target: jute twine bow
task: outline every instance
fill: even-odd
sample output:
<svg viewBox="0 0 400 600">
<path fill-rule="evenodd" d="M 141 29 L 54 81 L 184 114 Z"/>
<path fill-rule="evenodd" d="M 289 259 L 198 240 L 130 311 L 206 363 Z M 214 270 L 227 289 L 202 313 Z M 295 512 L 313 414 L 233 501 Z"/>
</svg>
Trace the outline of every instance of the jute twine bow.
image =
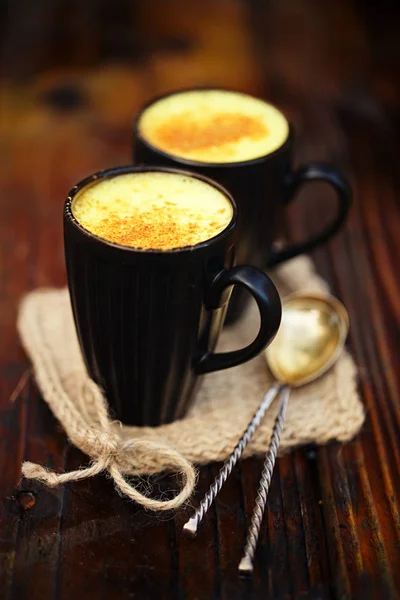
<svg viewBox="0 0 400 600">
<path fill-rule="evenodd" d="M 53 363 L 48 359 L 39 340 L 36 339 L 37 331 L 33 323 L 24 322 L 25 334 L 30 336 L 31 347 L 35 345 L 35 376 L 40 388 L 56 418 L 61 422 L 71 442 L 92 458 L 91 466 L 66 473 L 58 474 L 32 462 L 23 462 L 22 473 L 26 478 L 39 480 L 49 486 L 54 487 L 67 482 L 80 480 L 105 472 L 112 478 L 119 493 L 132 499 L 147 509 L 156 510 L 165 510 L 176 509 L 188 499 L 194 489 L 196 478 L 195 471 L 191 463 L 171 447 L 157 442 L 131 439 L 124 441 L 113 431 L 114 424 L 109 418 L 105 400 L 99 389 L 92 380 L 85 378 L 74 404 L 64 390 Z M 137 475 L 135 465 L 139 458 L 145 454 L 154 464 L 154 473 L 161 470 L 172 471 L 180 475 L 181 485 L 180 492 L 171 500 L 157 500 L 143 494 L 125 479 L 125 475 Z"/>
</svg>

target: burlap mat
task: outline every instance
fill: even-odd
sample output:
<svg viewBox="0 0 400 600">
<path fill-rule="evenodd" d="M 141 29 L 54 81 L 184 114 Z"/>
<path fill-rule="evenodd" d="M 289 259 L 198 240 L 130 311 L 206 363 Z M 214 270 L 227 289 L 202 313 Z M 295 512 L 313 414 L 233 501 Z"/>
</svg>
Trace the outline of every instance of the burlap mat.
<svg viewBox="0 0 400 600">
<path fill-rule="evenodd" d="M 23 464 L 24 476 L 40 479 L 49 486 L 90 476 L 105 470 L 113 477 L 118 491 L 152 509 L 176 508 L 188 498 L 195 484 L 195 474 L 191 463 L 201 464 L 227 459 L 273 379 L 267 368 L 264 355 L 233 369 L 207 375 L 189 415 L 183 420 L 155 428 L 123 426 L 108 419 L 105 401 L 97 386 L 88 378 L 77 342 L 67 290 L 41 290 L 29 294 L 21 304 L 18 326 L 23 345 L 32 361 L 37 382 L 44 398 L 64 428 L 70 440 L 93 459 L 89 468 L 59 475 L 31 463 Z M 292 392 L 281 440 L 281 453 L 293 447 L 311 443 L 322 444 L 332 440 L 347 441 L 355 435 L 363 424 L 364 410 L 357 393 L 355 364 L 349 354 L 345 351 L 336 365 L 320 380 Z M 316 274 L 311 260 L 302 257 L 285 264 L 272 275 L 282 297 L 293 291 L 325 291 L 328 285 Z M 165 470 L 182 472 L 182 489 L 172 501 L 154 500 L 142 494 L 123 476 L 154 473 Z M 222 351 L 244 346 L 253 337 L 258 325 L 257 309 L 251 306 L 239 324 L 223 331 L 218 349 Z M 267 449 L 276 412 L 275 401 L 243 456 L 262 454 Z"/>
</svg>

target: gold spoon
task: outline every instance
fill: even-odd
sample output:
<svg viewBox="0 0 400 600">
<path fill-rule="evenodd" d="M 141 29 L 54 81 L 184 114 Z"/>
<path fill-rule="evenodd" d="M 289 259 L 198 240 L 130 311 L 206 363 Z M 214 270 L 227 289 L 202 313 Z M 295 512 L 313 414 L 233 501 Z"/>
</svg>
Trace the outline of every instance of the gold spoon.
<svg viewBox="0 0 400 600">
<path fill-rule="evenodd" d="M 266 358 L 271 371 L 280 384 L 281 398 L 268 450 L 266 454 L 255 505 L 247 538 L 243 557 L 239 565 L 239 572 L 243 574 L 251 574 L 253 570 L 253 561 L 270 485 L 291 388 L 299 387 L 315 380 L 327 371 L 337 360 L 344 346 L 349 327 L 349 318 L 345 307 L 333 296 L 326 294 L 313 294 L 297 293 L 288 297 L 283 303 L 283 310 L 281 326 L 275 339 L 266 351 Z"/>
</svg>

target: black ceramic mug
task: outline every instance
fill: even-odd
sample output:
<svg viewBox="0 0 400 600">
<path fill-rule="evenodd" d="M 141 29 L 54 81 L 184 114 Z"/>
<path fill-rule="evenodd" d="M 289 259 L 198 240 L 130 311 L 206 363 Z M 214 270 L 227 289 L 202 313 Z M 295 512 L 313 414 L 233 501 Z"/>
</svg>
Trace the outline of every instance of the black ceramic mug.
<svg viewBox="0 0 400 600">
<path fill-rule="evenodd" d="M 261 269 L 269 268 L 298 255 L 312 250 L 332 237 L 344 222 L 351 203 L 351 189 L 345 177 L 329 164 L 314 163 L 303 166 L 296 171 L 292 170 L 292 161 L 294 138 L 293 127 L 287 122 L 287 135 L 280 145 L 273 151 L 253 159 L 233 162 L 206 162 L 183 157 L 152 144 L 141 131 L 141 118 L 147 110 L 159 101 L 192 91 L 206 92 L 211 90 L 183 90 L 162 96 L 152 100 L 141 110 L 136 119 L 134 129 L 133 156 L 135 164 L 153 164 L 183 168 L 205 175 L 218 182 L 231 192 L 238 206 L 239 212 L 239 231 L 236 255 L 239 262 L 253 265 Z M 337 212 L 332 220 L 321 232 L 302 242 L 288 245 L 278 250 L 274 249 L 274 243 L 280 232 L 284 207 L 294 199 L 298 191 L 306 184 L 318 181 L 326 182 L 336 191 L 337 203 Z M 248 295 L 244 289 L 235 288 L 230 301 L 226 322 L 231 324 L 242 314 Z M 233 93 L 254 100 L 250 95 Z M 225 90 L 215 90 L 219 92 L 230 93 Z"/>
<path fill-rule="evenodd" d="M 107 170 L 87 178 L 72 189 L 65 203 L 64 214 L 65 253 L 69 288 L 74 318 L 80 344 L 89 374 L 104 390 L 110 406 L 111 415 L 129 424 L 154 426 L 183 417 L 189 406 L 195 386 L 202 374 L 235 366 L 251 359 L 265 348 L 277 332 L 281 317 L 281 303 L 274 285 L 266 275 L 252 266 L 234 266 L 234 247 L 237 228 L 237 210 L 233 199 L 224 188 L 202 176 L 167 168 L 129 166 Z M 223 231 L 214 237 L 193 246 L 172 250 L 141 250 L 112 243 L 89 232 L 73 216 L 73 203 L 80 193 L 101 179 L 117 177 L 123 173 L 161 171 L 189 175 L 206 182 L 223 193 L 233 207 L 232 219 Z M 260 312 L 260 328 L 255 340 L 245 348 L 225 353 L 213 353 L 222 326 L 231 290 L 234 285 L 243 286 L 254 296 Z"/>
</svg>

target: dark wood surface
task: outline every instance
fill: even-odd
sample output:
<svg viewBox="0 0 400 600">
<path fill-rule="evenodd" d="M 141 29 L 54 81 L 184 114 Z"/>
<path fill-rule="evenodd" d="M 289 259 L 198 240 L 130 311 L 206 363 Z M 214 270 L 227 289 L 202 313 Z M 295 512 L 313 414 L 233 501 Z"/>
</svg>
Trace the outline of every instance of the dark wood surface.
<svg viewBox="0 0 400 600">
<path fill-rule="evenodd" d="M 199 8 L 180 2 L 137 3 L 128 11 L 126 2 L 115 2 L 113 10 L 92 14 L 94 3 L 39 2 L 34 22 L 21 18 L 28 4 L 16 1 L 3 24 L 1 57 L 5 73 L 1 92 L 0 169 L 0 593 L 1 600 L 42 600 L 75 598 L 224 600 L 249 599 L 331 599 L 390 600 L 400 597 L 400 283 L 400 167 L 398 156 L 400 86 L 396 73 L 400 60 L 396 4 L 385 1 L 378 13 L 374 5 L 360 1 L 271 3 L 268 8 L 254 1 L 252 11 L 238 3 L 202 2 Z M 69 187 L 89 172 L 130 161 L 130 123 L 133 112 L 151 95 L 170 87 L 202 83 L 221 84 L 264 94 L 285 110 L 298 129 L 297 160 L 328 159 L 345 169 L 354 184 L 355 202 L 348 224 L 339 237 L 313 255 L 319 271 L 348 308 L 352 323 L 348 345 L 359 367 L 359 389 L 368 414 L 362 433 L 350 444 L 300 449 L 277 461 L 252 582 L 240 580 L 237 571 L 263 461 L 252 459 L 242 462 L 223 489 L 195 541 L 180 535 L 189 507 L 174 515 L 148 513 L 118 496 L 104 476 L 52 490 L 20 477 L 21 460 L 31 460 L 59 469 L 74 469 L 87 459 L 70 445 L 30 379 L 20 393 L 13 392 L 30 364 L 20 348 L 15 325 L 18 301 L 30 288 L 65 284 L 61 224 L 62 204 Z M 320 207 L 327 191 L 316 186 L 288 211 L 287 232 L 295 238 L 319 226 L 326 210 Z M 202 467 L 193 503 L 203 495 L 220 465 Z M 155 494 L 169 488 L 165 476 L 152 479 Z M 58 20 L 69 15 L 64 30 Z M 126 33 L 132 19 L 132 37 Z"/>
</svg>

